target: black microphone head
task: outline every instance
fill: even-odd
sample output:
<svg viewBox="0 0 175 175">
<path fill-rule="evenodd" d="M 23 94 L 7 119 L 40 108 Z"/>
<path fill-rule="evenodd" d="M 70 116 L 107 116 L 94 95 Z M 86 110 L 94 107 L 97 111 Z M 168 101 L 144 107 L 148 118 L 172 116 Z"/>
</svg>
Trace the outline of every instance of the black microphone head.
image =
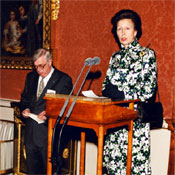
<svg viewBox="0 0 175 175">
<path fill-rule="evenodd" d="M 98 65 L 100 62 L 100 58 L 96 56 L 93 58 L 94 64 L 94 65 Z"/>
<path fill-rule="evenodd" d="M 86 66 L 91 64 L 92 60 L 92 58 L 87 58 L 84 63 Z"/>
</svg>

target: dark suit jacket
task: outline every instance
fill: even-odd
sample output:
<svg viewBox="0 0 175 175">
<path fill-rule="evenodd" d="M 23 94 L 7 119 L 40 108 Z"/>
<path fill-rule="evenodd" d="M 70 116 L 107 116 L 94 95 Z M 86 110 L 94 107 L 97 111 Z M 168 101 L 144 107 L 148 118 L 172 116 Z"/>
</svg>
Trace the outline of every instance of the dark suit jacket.
<svg viewBox="0 0 175 175">
<path fill-rule="evenodd" d="M 22 92 L 21 97 L 20 107 L 21 113 L 24 109 L 29 108 L 31 112 L 31 113 L 38 114 L 44 110 L 45 110 L 45 101 L 43 98 L 48 89 L 50 89 L 55 90 L 57 94 L 68 94 L 71 92 L 72 88 L 72 81 L 71 77 L 64 73 L 56 69 L 55 69 L 47 84 L 42 93 L 38 101 L 37 102 L 36 97 L 38 82 L 39 75 L 38 74 L 35 70 L 29 73 L 28 74 L 26 79 L 25 86 L 23 93 Z M 30 145 L 30 144 L 34 144 L 37 146 L 42 147 L 46 147 L 47 145 L 47 134 L 48 136 L 47 120 L 42 124 L 38 124 L 37 122 L 30 118 L 24 118 L 25 124 L 26 124 L 25 129 L 25 137 L 24 135 L 25 144 Z"/>
</svg>

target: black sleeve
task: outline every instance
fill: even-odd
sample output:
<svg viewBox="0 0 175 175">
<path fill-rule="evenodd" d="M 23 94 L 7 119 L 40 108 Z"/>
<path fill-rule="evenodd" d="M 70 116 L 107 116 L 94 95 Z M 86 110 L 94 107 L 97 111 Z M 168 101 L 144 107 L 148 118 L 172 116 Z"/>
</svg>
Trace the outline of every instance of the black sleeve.
<svg viewBox="0 0 175 175">
<path fill-rule="evenodd" d="M 28 85 L 29 85 L 28 79 L 27 77 L 26 79 L 25 86 L 23 91 L 21 95 L 20 108 L 21 113 L 24 109 L 29 108 L 30 104 L 30 99 L 29 101 L 30 98 L 28 94 L 29 89 Z M 28 77 L 28 75 L 26 76 Z"/>
<path fill-rule="evenodd" d="M 121 100 L 125 98 L 124 96 L 124 92 L 123 91 L 119 91 L 117 87 L 117 86 L 114 85 L 110 83 L 106 85 L 104 90 L 102 91 L 102 95 L 106 97 L 110 98 L 114 100 L 117 100 L 115 99 Z"/>
<path fill-rule="evenodd" d="M 33 73 L 28 73 L 30 74 L 27 74 L 26 78 L 25 85 L 24 89 L 21 95 L 20 106 L 20 111 L 22 112 L 24 109 L 29 108 L 31 110 L 35 108 L 36 100 L 36 94 L 35 87 L 34 83 L 31 83 L 37 81 L 34 77 L 36 76 L 33 76 Z"/>
<path fill-rule="evenodd" d="M 71 91 L 73 87 L 72 80 L 72 78 L 70 76 L 66 75 L 64 75 L 61 80 L 63 82 L 59 84 L 62 84 L 58 86 L 60 87 L 58 88 L 59 90 L 58 92 L 56 88 L 56 92 L 58 93 L 63 94 L 69 94 Z"/>
</svg>

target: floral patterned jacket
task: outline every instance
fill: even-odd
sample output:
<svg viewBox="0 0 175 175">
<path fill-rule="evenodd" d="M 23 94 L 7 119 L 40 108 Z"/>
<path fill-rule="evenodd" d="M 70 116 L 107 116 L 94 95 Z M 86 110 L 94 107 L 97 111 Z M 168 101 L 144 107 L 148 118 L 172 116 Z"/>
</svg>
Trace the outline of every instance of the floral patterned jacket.
<svg viewBox="0 0 175 175">
<path fill-rule="evenodd" d="M 157 77 L 157 68 L 156 57 L 154 51 L 148 48 L 143 47 L 139 44 L 137 40 L 136 40 L 129 44 L 128 49 L 124 49 L 123 45 L 121 50 L 113 54 L 110 60 L 109 65 L 104 82 L 103 81 L 102 93 L 106 88 L 108 84 L 112 84 L 113 87 L 116 87 L 116 90 L 123 93 L 125 99 L 141 99 L 141 101 L 145 101 L 149 99 L 154 95 L 156 91 Z"/>
</svg>

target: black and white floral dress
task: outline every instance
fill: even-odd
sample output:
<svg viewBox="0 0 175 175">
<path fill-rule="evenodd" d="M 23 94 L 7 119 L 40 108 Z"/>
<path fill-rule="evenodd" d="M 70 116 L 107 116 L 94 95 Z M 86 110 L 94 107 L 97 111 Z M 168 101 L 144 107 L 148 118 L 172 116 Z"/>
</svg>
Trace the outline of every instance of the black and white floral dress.
<svg viewBox="0 0 175 175">
<path fill-rule="evenodd" d="M 113 54 L 110 60 L 105 80 L 103 84 L 103 90 L 105 90 L 106 86 L 111 83 L 112 85 L 117 87 L 118 91 L 123 92 L 125 99 L 140 99 L 142 102 L 152 97 L 156 90 L 156 86 L 157 68 L 156 59 L 154 51 L 148 48 L 141 47 L 137 40 L 131 42 L 126 50 L 122 45 L 121 50 Z M 127 148 L 128 138 L 128 133 L 127 129 L 123 128 L 115 131 L 107 135 L 104 146 L 104 157 L 103 166 L 107 168 L 108 174 L 125 175 L 126 173 Z M 148 123 L 141 123 L 138 118 L 134 123 L 133 136 L 132 162 L 132 167 L 131 174 L 143 175 L 147 174 L 151 174 L 150 161 L 150 127 Z"/>
</svg>

